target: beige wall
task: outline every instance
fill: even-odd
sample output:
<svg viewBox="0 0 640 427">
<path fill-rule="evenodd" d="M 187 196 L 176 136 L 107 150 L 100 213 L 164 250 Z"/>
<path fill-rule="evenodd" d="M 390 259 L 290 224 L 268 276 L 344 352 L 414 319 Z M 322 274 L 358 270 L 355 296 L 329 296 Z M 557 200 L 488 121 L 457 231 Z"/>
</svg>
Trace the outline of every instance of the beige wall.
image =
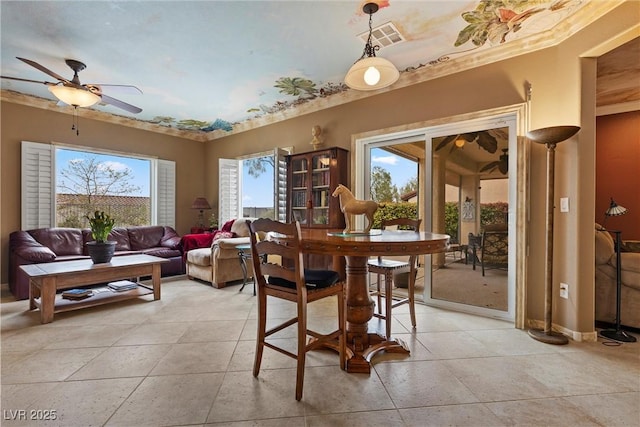
<svg viewBox="0 0 640 427">
<path fill-rule="evenodd" d="M 415 123 L 525 102 L 524 84 L 530 82 L 533 88 L 530 119 L 531 129 L 557 125 L 572 124 L 583 126 L 577 137 L 558 145 L 556 161 L 557 170 L 556 197 L 570 197 L 573 208 L 568 214 L 556 215 L 554 287 L 561 281 L 570 284 L 570 300 L 554 298 L 554 323 L 573 331 L 593 332 L 593 262 L 593 254 L 595 118 L 595 75 L 592 70 L 584 71 L 580 55 L 636 25 L 640 20 L 640 10 L 634 2 L 627 2 L 561 45 L 457 74 L 364 99 L 216 140 L 203 144 L 166 137 L 85 120 L 81 122 L 82 134 L 78 139 L 69 130 L 70 116 L 43 112 L 21 106 L 2 104 L 2 182 L 19 183 L 19 141 L 24 139 L 44 142 L 58 138 L 84 145 L 93 145 L 155 154 L 178 162 L 178 226 L 180 234 L 186 232 L 192 221 L 188 207 L 194 196 L 203 195 L 212 203 L 218 202 L 218 160 L 293 145 L 295 152 L 309 151 L 311 126 L 320 125 L 327 145 L 350 149 L 352 135 Z M 545 148 L 536 144 L 531 147 L 529 249 L 526 301 L 526 319 L 543 320 L 544 299 L 545 229 Z M 19 188 L 16 184 L 2 193 L 2 254 L 6 253 L 9 232 L 19 228 Z M 6 281 L 6 261 L 3 255 L 2 278 Z"/>
</svg>

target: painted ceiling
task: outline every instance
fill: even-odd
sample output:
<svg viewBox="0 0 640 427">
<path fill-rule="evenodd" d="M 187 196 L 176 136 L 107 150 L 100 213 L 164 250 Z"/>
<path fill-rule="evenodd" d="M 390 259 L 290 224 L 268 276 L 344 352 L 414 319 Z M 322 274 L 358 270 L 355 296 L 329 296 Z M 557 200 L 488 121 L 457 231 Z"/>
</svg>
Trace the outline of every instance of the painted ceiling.
<svg viewBox="0 0 640 427">
<path fill-rule="evenodd" d="M 142 112 L 133 114 L 109 105 L 97 104 L 91 109 L 159 126 L 219 136 L 306 112 L 375 94 L 353 91 L 343 83 L 345 72 L 362 55 L 370 17 L 362 12 L 363 1 L 8 1 L 0 2 L 1 23 L 1 75 L 55 83 L 53 78 L 15 57 L 29 59 L 70 80 L 73 74 L 64 59 L 80 60 L 88 67 L 79 73 L 81 83 L 137 86 L 144 94 L 136 95 L 104 87 L 105 94 L 142 108 Z M 474 66 L 548 46 L 559 38 L 567 37 L 606 11 L 602 5 L 609 3 L 608 10 L 619 2 L 595 2 L 584 0 L 487 0 L 413 1 L 377 0 L 380 8 L 373 16 L 373 29 L 390 23 L 398 31 L 400 42 L 381 47 L 377 54 L 389 60 L 401 71 L 401 79 L 390 90 L 416 83 Z M 4 98 L 16 93 L 49 100 L 55 108 L 73 108 L 55 105 L 55 99 L 44 84 L 1 79 Z"/>
</svg>

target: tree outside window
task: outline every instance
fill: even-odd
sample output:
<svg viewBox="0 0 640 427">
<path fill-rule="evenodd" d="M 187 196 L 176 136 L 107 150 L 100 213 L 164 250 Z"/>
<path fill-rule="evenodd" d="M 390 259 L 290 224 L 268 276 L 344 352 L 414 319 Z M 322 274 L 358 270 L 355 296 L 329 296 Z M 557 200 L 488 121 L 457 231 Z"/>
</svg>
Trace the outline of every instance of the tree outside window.
<svg viewBox="0 0 640 427">
<path fill-rule="evenodd" d="M 98 210 L 104 211 L 114 218 L 118 226 L 126 226 L 147 225 L 151 223 L 150 173 L 150 161 L 141 159 L 71 150 L 56 149 L 56 225 L 63 227 L 87 227 L 85 215 Z"/>
</svg>

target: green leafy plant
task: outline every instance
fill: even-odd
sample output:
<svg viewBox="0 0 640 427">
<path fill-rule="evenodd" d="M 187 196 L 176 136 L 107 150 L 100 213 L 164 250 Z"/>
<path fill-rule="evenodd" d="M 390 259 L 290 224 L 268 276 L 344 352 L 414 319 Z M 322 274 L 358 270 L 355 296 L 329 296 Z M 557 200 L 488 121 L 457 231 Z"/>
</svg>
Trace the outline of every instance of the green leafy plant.
<svg viewBox="0 0 640 427">
<path fill-rule="evenodd" d="M 86 218 L 88 219 L 90 228 L 92 233 L 92 236 L 96 242 L 101 243 L 105 243 L 109 234 L 113 228 L 116 221 L 103 211 L 95 211 L 93 217 L 87 215 Z"/>
<path fill-rule="evenodd" d="M 212 213 L 209 218 L 209 224 L 211 228 L 217 228 L 218 226 L 218 221 L 215 213 Z"/>
</svg>

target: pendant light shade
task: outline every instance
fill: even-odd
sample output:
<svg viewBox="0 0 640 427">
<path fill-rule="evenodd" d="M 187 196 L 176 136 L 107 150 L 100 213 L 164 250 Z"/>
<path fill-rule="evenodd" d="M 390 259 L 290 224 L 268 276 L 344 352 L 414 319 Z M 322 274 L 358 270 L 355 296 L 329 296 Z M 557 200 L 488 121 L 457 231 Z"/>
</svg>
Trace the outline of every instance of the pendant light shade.
<svg viewBox="0 0 640 427">
<path fill-rule="evenodd" d="M 88 107 L 100 102 L 101 97 L 87 90 L 61 85 L 55 85 L 53 86 L 48 86 L 48 90 L 57 98 L 64 103 L 77 107 Z"/>
<path fill-rule="evenodd" d="M 399 77 L 399 72 L 391 62 L 383 58 L 373 56 L 364 58 L 357 61 L 349 70 L 345 78 L 345 82 L 350 88 L 363 91 L 380 89 L 389 86 L 397 81 Z"/>
<path fill-rule="evenodd" d="M 369 15 L 369 35 L 362 56 L 350 68 L 345 77 L 345 84 L 351 88 L 357 90 L 367 91 L 380 89 L 391 85 L 397 81 L 399 77 L 399 72 L 395 66 L 388 60 L 376 56 L 375 52 L 381 48 L 377 45 L 373 47 L 372 42 L 372 16 L 378 9 L 377 3 L 368 3 L 363 6 L 363 11 Z"/>
</svg>

